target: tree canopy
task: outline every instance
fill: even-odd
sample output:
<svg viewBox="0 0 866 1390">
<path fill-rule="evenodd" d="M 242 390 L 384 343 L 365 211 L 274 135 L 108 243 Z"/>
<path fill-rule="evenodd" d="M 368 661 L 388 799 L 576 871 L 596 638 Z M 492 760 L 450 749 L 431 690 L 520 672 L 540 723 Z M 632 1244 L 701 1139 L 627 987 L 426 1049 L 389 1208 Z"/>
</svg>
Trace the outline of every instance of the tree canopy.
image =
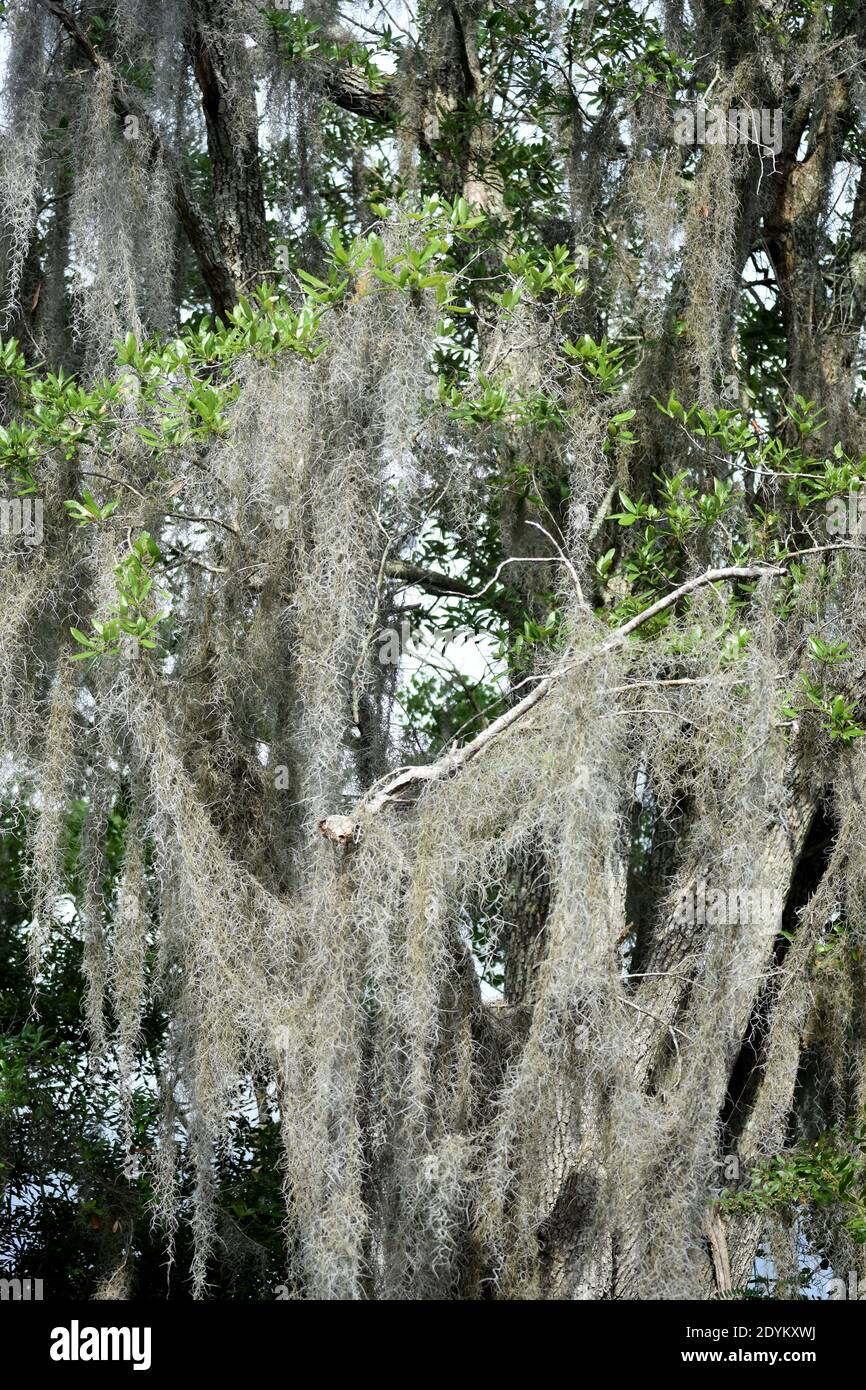
<svg viewBox="0 0 866 1390">
<path fill-rule="evenodd" d="M 695 0 L 546 3 L 210 0 L 7 0 L 2 10 L 3 140 L 0 162 L 0 506 L 3 963 L 0 1152 L 5 1194 L 0 1259 L 84 1296 L 370 1299 L 667 1299 L 796 1294 L 825 1272 L 866 1274 L 866 865 L 861 834 L 866 791 L 863 324 L 866 295 L 866 9 L 856 0 Z"/>
</svg>

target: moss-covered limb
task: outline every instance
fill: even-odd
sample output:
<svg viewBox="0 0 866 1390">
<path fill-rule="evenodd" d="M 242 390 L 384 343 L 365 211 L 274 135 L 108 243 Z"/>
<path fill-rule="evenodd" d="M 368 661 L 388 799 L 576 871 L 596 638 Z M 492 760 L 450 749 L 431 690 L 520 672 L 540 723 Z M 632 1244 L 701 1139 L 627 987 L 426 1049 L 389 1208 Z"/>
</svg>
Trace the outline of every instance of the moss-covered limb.
<svg viewBox="0 0 866 1390">
<path fill-rule="evenodd" d="M 682 1233 L 697 1231 L 718 1160 L 717 1136 L 733 1098 L 737 1101 L 741 1050 L 757 1043 L 755 1011 L 766 998 L 766 983 L 777 969 L 776 948 L 791 887 L 816 810 L 822 788 L 803 782 L 795 766 L 776 770 L 787 793 L 786 823 L 755 824 L 749 862 L 729 871 L 727 881 L 760 884 L 763 913 L 751 911 L 740 926 L 727 924 L 716 930 L 699 920 L 657 924 L 654 948 L 647 953 L 646 977 L 639 981 L 633 998 L 661 1016 L 662 1025 L 678 1024 L 689 1036 L 690 1044 L 672 1050 L 663 1026 L 647 1016 L 637 1021 L 632 1037 L 636 1088 L 645 1093 L 644 1121 L 657 1135 L 644 1151 L 647 1170 L 667 1175 L 656 1182 L 653 1210 L 648 1210 L 637 1195 L 646 1187 L 636 1174 L 634 1203 L 627 1218 L 628 1237 L 619 1275 L 624 1296 L 645 1296 L 660 1273 L 654 1271 L 656 1234 L 667 1226 Z M 731 1252 L 734 1284 L 741 1283 L 742 1265 L 753 1259 L 758 1234 L 752 1231 L 755 1241 L 749 1254 L 743 1231 Z M 686 1283 L 691 1277 L 686 1242 L 674 1257 Z M 678 965 L 688 973 L 684 981 L 675 970 Z"/>
<path fill-rule="evenodd" d="M 559 679 L 596 658 L 602 658 L 619 646 L 643 624 L 707 584 L 724 581 L 751 580 L 776 576 L 784 572 L 780 567 L 756 566 L 735 566 L 710 570 L 686 582 L 616 629 L 593 649 L 565 662 L 561 667 L 538 679 L 532 691 L 494 720 L 469 742 L 448 752 L 432 764 L 400 770 L 375 789 L 357 806 L 355 814 L 360 824 L 369 816 L 378 814 L 392 803 L 399 802 L 407 791 L 456 773 L 474 759 L 493 741 L 534 709 Z"/>
<path fill-rule="evenodd" d="M 225 315 L 241 296 L 257 283 L 269 267 L 270 253 L 258 136 L 258 121 L 254 75 L 243 39 L 235 35 L 231 9 L 194 2 L 191 11 L 191 22 L 186 38 L 205 119 L 213 201 L 219 245 L 231 284 L 230 295 L 214 306 L 215 313 Z"/>
<path fill-rule="evenodd" d="M 844 791 L 836 801 L 837 819 L 830 825 L 824 817 L 822 834 L 810 863 L 801 866 L 800 900 L 785 924 L 781 967 L 767 983 L 771 1007 L 765 1008 L 752 1042 L 757 1052 L 734 1146 L 739 1157 L 735 1179 L 722 1188 L 722 1209 L 729 1223 L 737 1284 L 744 1284 L 750 1273 L 750 1251 L 775 1218 L 802 1226 L 808 1239 L 827 1243 L 827 1254 L 835 1268 L 863 1270 L 862 1178 L 862 1129 L 856 1120 L 864 1099 L 857 1067 L 839 1066 L 835 1055 L 840 1044 L 849 1057 L 862 1052 L 864 1027 L 862 1017 L 862 929 L 859 923 L 859 824 L 862 807 L 862 759 L 856 759 L 846 774 Z M 823 1130 L 831 1131 L 810 1151 L 809 1141 Z M 842 903 L 844 917 L 828 928 Z M 826 1221 L 821 1213 L 829 1207 L 832 1214 Z"/>
<path fill-rule="evenodd" d="M 669 14 L 664 28 L 634 6 L 427 4 L 405 34 L 332 0 L 265 16 L 256 4 L 66 6 L 6 0 L 0 22 L 10 26 L 0 193 L 10 232 L 0 239 L 0 295 L 34 340 L 0 345 L 0 448 L 13 524 L 40 498 L 46 525 L 5 537 L 0 571 L 0 715 L 14 780 L 42 814 L 32 825 L 33 957 L 48 960 L 57 917 L 79 937 L 93 1053 L 115 1070 L 118 1147 L 138 1148 L 128 1100 L 149 1016 L 165 1015 L 160 1136 L 143 1160 L 168 1236 L 202 1295 L 226 1253 L 285 1222 L 291 1294 L 327 1298 L 703 1297 L 744 1279 L 757 1227 L 706 1218 L 722 1141 L 766 1151 L 837 1124 L 864 1090 L 862 686 L 865 656 L 863 399 L 854 373 L 864 277 L 858 228 L 864 114 L 837 87 L 863 66 L 863 29 L 826 8 Z M 221 1174 L 235 1139 L 272 1157 L 279 1108 L 284 1206 L 221 1213 Z M 192 249 L 183 189 L 208 219 L 228 288 Z M 845 1225 L 828 1214 L 809 1231 L 828 1259 L 847 1259 Z M 89 813 L 72 870 L 65 855 L 68 805 Z M 717 103 L 739 111 L 707 140 L 695 132 Z M 409 587 L 424 641 L 401 646 Z M 793 379 L 816 356 L 823 363 L 816 388 Z M 178 1144 L 196 1191 L 177 1190 Z M 786 316 L 778 295 L 809 290 Z"/>
<path fill-rule="evenodd" d="M 68 9 L 56 0 L 38 0 L 42 7 L 58 19 L 62 26 L 73 40 L 80 51 L 90 64 L 95 67 L 99 60 L 95 47 Z"/>
<path fill-rule="evenodd" d="M 777 278 L 782 316 L 787 339 L 790 389 L 832 406 L 839 375 L 850 369 L 853 345 L 841 315 L 825 339 L 826 325 L 836 317 L 835 305 L 830 304 L 830 317 L 820 322 L 813 316 L 813 273 L 821 222 L 830 194 L 831 183 L 846 141 L 857 121 L 847 80 L 843 75 L 830 82 L 826 93 L 810 116 L 802 96 L 796 118 L 787 127 L 767 219 L 767 247 Z M 834 282 L 833 300 L 854 294 L 849 306 L 862 317 L 862 287 L 842 270 Z M 858 253 L 860 232 L 852 222 L 853 237 L 847 250 L 848 259 Z M 839 434 L 840 418 L 835 409 L 832 427 Z M 805 150 L 802 145 L 805 127 L 809 132 Z"/>
<path fill-rule="evenodd" d="M 211 295 L 215 313 L 224 314 L 235 304 L 242 285 L 235 277 L 218 239 L 205 214 L 196 204 L 183 173 L 173 153 L 168 149 L 151 117 L 133 91 L 117 74 L 111 74 L 111 91 L 114 108 L 122 123 L 128 116 L 136 120 L 143 135 L 151 163 L 165 166 L 170 172 L 171 189 L 177 215 L 186 232 Z M 79 52 L 95 70 L 104 63 L 93 43 L 69 10 L 57 0 L 39 0 L 39 4 L 56 19 L 69 35 Z"/>
</svg>

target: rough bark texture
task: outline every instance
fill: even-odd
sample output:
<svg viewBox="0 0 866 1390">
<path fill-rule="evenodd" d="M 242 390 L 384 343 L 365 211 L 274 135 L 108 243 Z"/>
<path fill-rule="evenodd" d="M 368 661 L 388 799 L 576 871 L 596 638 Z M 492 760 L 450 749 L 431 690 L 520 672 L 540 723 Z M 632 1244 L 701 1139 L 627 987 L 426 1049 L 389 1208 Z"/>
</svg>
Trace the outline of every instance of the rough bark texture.
<svg viewBox="0 0 866 1390">
<path fill-rule="evenodd" d="M 222 262 L 227 272 L 227 295 L 215 308 L 220 314 L 231 308 L 241 294 L 248 293 L 270 267 L 270 256 L 265 221 L 264 197 L 258 145 L 258 119 L 253 75 L 242 39 L 226 33 L 226 21 L 232 19 L 231 6 L 195 3 L 192 12 L 192 28 L 188 44 L 205 117 L 213 203 Z"/>
</svg>

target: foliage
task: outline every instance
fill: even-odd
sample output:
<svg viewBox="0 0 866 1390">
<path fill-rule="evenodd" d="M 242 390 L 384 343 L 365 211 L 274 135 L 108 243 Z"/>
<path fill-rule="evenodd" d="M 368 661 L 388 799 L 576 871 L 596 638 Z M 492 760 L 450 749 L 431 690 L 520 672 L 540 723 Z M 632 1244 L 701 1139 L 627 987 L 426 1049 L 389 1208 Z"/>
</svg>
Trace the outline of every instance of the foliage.
<svg viewBox="0 0 866 1390">
<path fill-rule="evenodd" d="M 760 1288 L 755 1252 L 767 1250 L 781 1289 L 802 1287 L 789 1212 L 807 1213 L 808 1240 L 836 1269 L 861 1239 L 862 1133 L 842 1124 L 863 1100 L 864 876 L 864 432 L 862 183 L 864 34 L 850 6 L 646 10 L 624 0 L 560 7 L 433 1 L 400 26 L 376 7 L 209 5 L 33 6 L 4 5 L 4 139 L 0 175 L 0 462 L 8 484 L 0 560 L 0 708 L 10 832 L 0 847 L 5 936 L 0 1150 L 7 1194 L 3 1252 L 78 1294 L 342 1298 L 692 1298 Z M 731 1280 L 705 1240 L 719 1155 L 763 1154 L 757 1187 L 724 1208 Z M 682 108 L 781 116 L 781 140 L 679 141 Z M 791 1134 L 819 1134 L 815 1147 L 790 1150 Z"/>
<path fill-rule="evenodd" d="M 811 1146 L 774 1157 L 754 1169 L 751 1175 L 751 1188 L 724 1197 L 724 1208 L 733 1212 L 783 1211 L 793 1215 L 806 1209 L 832 1207 L 838 1211 L 843 1228 L 858 1245 L 866 1244 L 866 1120 L 851 1126 L 846 1133 L 823 1133 Z"/>
</svg>

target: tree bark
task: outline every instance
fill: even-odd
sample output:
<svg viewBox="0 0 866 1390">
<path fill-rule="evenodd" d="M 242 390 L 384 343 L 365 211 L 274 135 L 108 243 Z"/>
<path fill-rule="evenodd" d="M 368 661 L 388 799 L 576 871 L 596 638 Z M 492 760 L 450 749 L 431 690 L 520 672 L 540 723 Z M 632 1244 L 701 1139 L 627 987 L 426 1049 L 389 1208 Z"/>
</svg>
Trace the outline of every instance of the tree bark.
<svg viewBox="0 0 866 1390">
<path fill-rule="evenodd" d="M 187 43 L 202 100 L 211 172 L 213 202 L 221 256 L 229 281 L 221 290 L 214 310 L 221 315 L 271 267 L 258 141 L 258 117 L 253 76 L 242 40 L 228 33 L 224 9 L 196 0 Z"/>
</svg>

